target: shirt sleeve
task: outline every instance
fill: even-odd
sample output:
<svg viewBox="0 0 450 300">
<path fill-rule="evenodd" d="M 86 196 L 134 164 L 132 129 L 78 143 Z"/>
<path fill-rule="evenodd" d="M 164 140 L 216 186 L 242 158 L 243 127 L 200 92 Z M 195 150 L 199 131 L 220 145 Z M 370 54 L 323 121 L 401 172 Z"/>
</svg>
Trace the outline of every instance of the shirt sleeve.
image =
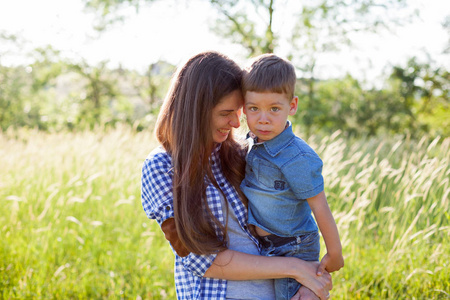
<svg viewBox="0 0 450 300">
<path fill-rule="evenodd" d="M 191 253 L 187 256 L 181 258 L 181 261 L 184 268 L 185 269 L 190 272 L 194 275 L 199 277 L 203 277 L 206 272 L 212 264 L 217 255 L 218 254 L 200 255 L 192 253 Z"/>
<path fill-rule="evenodd" d="M 158 223 L 161 226 L 164 221 L 169 218 L 174 216 L 173 207 L 172 178 L 173 174 L 171 170 L 172 166 L 169 158 L 161 153 L 155 155 L 151 155 L 146 159 L 142 168 L 141 189 L 141 197 L 143 208 L 149 219 L 155 219 Z"/>
<path fill-rule="evenodd" d="M 145 161 L 142 168 L 141 189 L 141 198 L 143 207 L 146 214 L 150 219 L 155 219 L 161 227 L 164 221 L 169 218 L 174 217 L 173 204 L 173 185 L 172 180 L 173 176 L 172 165 L 169 156 L 165 153 L 157 153 L 159 154 L 149 156 Z M 199 277 L 203 277 L 206 271 L 211 265 L 217 255 L 216 254 L 206 255 L 199 255 L 191 253 L 184 257 L 178 257 L 181 261 L 184 269 Z M 175 255 L 178 256 L 175 250 L 172 248 Z"/>
<path fill-rule="evenodd" d="M 281 170 L 291 189 L 298 199 L 307 199 L 315 196 L 324 190 L 324 183 L 322 173 L 323 163 L 319 156 L 315 153 L 308 152 L 299 154 L 281 168 Z"/>
</svg>

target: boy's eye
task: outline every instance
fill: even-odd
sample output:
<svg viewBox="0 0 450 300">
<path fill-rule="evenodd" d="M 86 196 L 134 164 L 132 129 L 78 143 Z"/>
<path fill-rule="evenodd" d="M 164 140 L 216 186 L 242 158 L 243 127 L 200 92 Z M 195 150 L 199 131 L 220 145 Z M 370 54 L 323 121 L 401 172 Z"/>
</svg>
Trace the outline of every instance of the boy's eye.
<svg viewBox="0 0 450 300">
<path fill-rule="evenodd" d="M 272 107 L 271 110 L 273 112 L 277 112 L 281 109 L 277 107 L 276 107 Z"/>
<path fill-rule="evenodd" d="M 253 112 L 257 111 L 259 109 L 256 107 L 249 107 L 249 110 Z"/>
</svg>

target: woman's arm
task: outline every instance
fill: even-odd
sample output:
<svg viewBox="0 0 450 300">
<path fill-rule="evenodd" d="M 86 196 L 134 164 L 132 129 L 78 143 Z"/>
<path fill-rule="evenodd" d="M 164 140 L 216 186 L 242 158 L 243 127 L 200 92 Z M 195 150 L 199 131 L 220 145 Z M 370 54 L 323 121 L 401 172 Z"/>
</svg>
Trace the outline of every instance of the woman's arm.
<svg viewBox="0 0 450 300">
<path fill-rule="evenodd" d="M 307 262 L 295 258 L 275 257 L 268 257 L 252 255 L 231 250 L 227 250 L 218 254 L 212 264 L 203 276 L 208 277 L 232 280 L 247 280 L 270 279 L 290 277 L 295 279 L 310 289 L 319 296 L 327 295 L 332 286 L 331 283 L 331 277 L 328 273 L 321 277 L 314 276 L 317 268 L 317 263 Z M 176 233 L 176 229 L 174 225 L 173 218 L 164 221 L 162 228 L 166 238 L 171 243 L 173 248 L 179 256 L 185 257 L 189 253 L 180 242 Z"/>
<path fill-rule="evenodd" d="M 288 277 L 296 280 L 313 291 L 317 295 L 324 300 L 332 288 L 331 276 L 327 273 L 321 276 L 316 276 L 317 262 L 308 262 L 292 257 L 268 257 L 248 254 L 232 250 L 225 250 L 217 255 L 216 259 L 203 276 L 207 277 L 231 280 L 250 280 L 271 279 L 284 278 Z"/>
</svg>

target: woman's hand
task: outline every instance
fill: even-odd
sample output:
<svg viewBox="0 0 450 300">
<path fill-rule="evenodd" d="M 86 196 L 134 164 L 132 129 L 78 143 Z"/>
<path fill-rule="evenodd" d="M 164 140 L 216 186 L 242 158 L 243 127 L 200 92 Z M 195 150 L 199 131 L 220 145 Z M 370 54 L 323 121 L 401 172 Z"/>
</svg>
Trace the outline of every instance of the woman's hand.
<svg viewBox="0 0 450 300">
<path fill-rule="evenodd" d="M 304 286 L 308 288 L 317 295 L 320 299 L 325 300 L 329 298 L 329 292 L 332 288 L 332 281 L 331 276 L 328 272 L 324 271 L 322 276 L 317 276 L 316 273 L 319 263 L 320 262 L 309 262 L 296 259 L 294 264 L 297 264 L 296 273 L 293 277 L 295 279 Z"/>
</svg>

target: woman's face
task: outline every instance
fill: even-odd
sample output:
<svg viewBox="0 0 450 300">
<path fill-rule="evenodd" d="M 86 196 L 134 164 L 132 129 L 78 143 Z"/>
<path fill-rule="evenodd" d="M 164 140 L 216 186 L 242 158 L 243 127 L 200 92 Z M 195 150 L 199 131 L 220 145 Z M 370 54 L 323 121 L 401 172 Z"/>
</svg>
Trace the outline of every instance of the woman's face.
<svg viewBox="0 0 450 300">
<path fill-rule="evenodd" d="M 224 142 L 227 138 L 232 128 L 237 128 L 241 125 L 239 119 L 241 114 L 241 110 L 243 103 L 243 98 L 241 93 L 239 90 L 235 90 L 221 99 L 219 103 L 214 107 L 212 111 L 211 126 L 211 130 L 214 142 L 219 143 Z"/>
</svg>

